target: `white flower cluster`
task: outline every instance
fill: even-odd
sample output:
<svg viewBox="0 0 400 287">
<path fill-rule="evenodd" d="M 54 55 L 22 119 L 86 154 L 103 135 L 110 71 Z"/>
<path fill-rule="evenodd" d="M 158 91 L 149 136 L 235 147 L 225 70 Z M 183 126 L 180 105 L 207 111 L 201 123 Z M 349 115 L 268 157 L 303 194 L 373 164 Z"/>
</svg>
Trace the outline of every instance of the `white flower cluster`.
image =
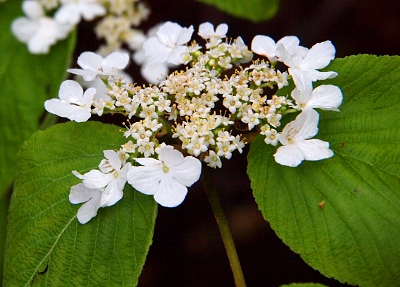
<svg viewBox="0 0 400 287">
<path fill-rule="evenodd" d="M 41 54 L 48 53 L 51 45 L 55 44 L 58 41 L 66 38 L 71 30 L 83 19 L 87 21 L 91 21 L 97 17 L 104 16 L 97 25 L 95 30 L 98 36 L 105 38 L 107 44 L 100 48 L 103 55 L 107 55 L 114 51 L 120 50 L 122 43 L 126 43 L 134 50 L 144 42 L 145 38 L 140 30 L 133 28 L 139 25 L 142 21 L 148 17 L 149 11 L 145 5 L 135 0 L 121 0 L 117 1 L 109 0 L 24 0 L 22 4 L 22 9 L 25 15 L 14 20 L 11 28 L 13 33 L 18 40 L 28 45 L 28 50 L 34 54 Z"/>
<path fill-rule="evenodd" d="M 252 50 L 256 53 L 267 57 L 273 63 L 277 61 L 282 62 L 288 67 L 288 71 L 292 78 L 296 86 L 290 95 L 296 104 L 295 108 L 302 111 L 295 120 L 285 126 L 277 138 L 283 146 L 279 147 L 274 156 L 276 161 L 283 165 L 294 167 L 298 166 L 303 160 L 310 160 L 312 161 L 324 159 L 333 156 L 333 152 L 329 149 L 329 143 L 319 140 L 310 138 L 316 135 L 318 131 L 317 125 L 320 117 L 314 108 L 337 111 L 342 101 L 343 96 L 340 90 L 337 86 L 329 85 L 322 85 L 313 90 L 313 82 L 330 78 L 336 77 L 337 73 L 332 71 L 326 72 L 321 72 L 317 70 L 326 67 L 335 56 L 335 49 L 330 41 L 315 44 L 311 49 L 306 48 L 299 45 L 299 39 L 294 36 L 287 36 L 276 42 L 269 37 L 259 35 L 254 38 L 252 42 Z M 265 142 L 273 144 L 269 136 L 265 133 L 266 137 Z M 275 133 L 272 137 L 276 138 Z"/>
<path fill-rule="evenodd" d="M 99 94 L 94 87 L 84 91 L 76 81 L 66 81 L 61 85 L 59 99 L 46 100 L 45 107 L 50 112 L 79 122 L 88 120 L 91 114 L 120 113 L 128 117 L 128 124 L 124 133 L 128 141 L 117 151 L 104 151 L 105 159 L 100 164 L 99 169 L 83 174 L 73 173 L 84 182 L 73 187 L 71 193 L 73 203 L 84 202 L 89 198 L 94 198 L 83 205 L 78 213 L 79 222 L 85 223 L 96 214 L 99 207 L 112 205 L 122 197 L 122 190 L 126 181 L 143 194 L 152 194 L 159 204 L 170 207 L 180 204 L 186 196 L 187 188 L 197 181 L 201 172 L 200 159 L 213 168 L 222 166 L 222 158 L 230 159 L 235 150 L 241 153 L 246 143 L 246 133 L 259 133 L 265 137 L 265 143 L 275 146 L 281 144 L 274 156 L 277 163 L 292 167 L 298 166 L 303 160 L 319 160 L 331 157 L 333 153 L 329 148 L 329 143 L 313 138 L 317 133 L 319 116 L 315 109 L 321 109 L 337 111 L 342 99 L 342 93 L 338 87 L 330 85 L 321 85 L 313 90 L 313 82 L 337 76 L 335 72 L 321 72 L 317 70 L 327 66 L 334 57 L 335 49 L 329 41 L 317 44 L 310 49 L 300 46 L 297 37 L 286 37 L 276 43 L 267 36 L 256 36 L 252 43 L 252 51 L 269 59 L 257 59 L 245 67 L 240 67 L 228 74 L 228 70 L 236 66 L 250 62 L 253 56 L 240 37 L 233 41 L 224 40 L 228 28 L 226 24 L 219 25 L 215 31 L 210 22 L 200 25 L 199 34 L 206 41 L 206 51 L 202 52 L 200 46 L 195 42 L 185 45 L 191 39 L 193 28 L 182 28 L 177 23 L 167 22 L 143 45 L 147 66 L 156 63 L 191 64 L 185 71 L 176 71 L 160 80 L 159 85 L 139 87 L 125 81 L 116 74 L 128 64 L 129 56 L 116 51 L 105 58 L 86 51 L 77 60 L 82 69 L 69 69 L 71 73 L 83 76 L 85 81 L 100 77 L 107 87 L 107 92 Z M 291 93 L 283 96 L 276 93 L 292 80 L 296 86 Z M 190 156 L 184 157 L 181 152 L 163 142 L 166 135 L 170 135 L 169 143 L 178 148 L 180 139 L 180 149 L 186 151 Z M 298 113 L 295 120 L 283 126 L 282 118 L 291 113 Z M 288 68 L 288 72 L 275 69 L 276 61 L 282 61 Z"/>
<path fill-rule="evenodd" d="M 148 7 L 144 3 L 137 0 L 97 0 L 105 7 L 107 7 L 107 13 L 98 23 L 95 28 L 95 32 L 98 38 L 102 38 L 105 40 L 105 44 L 100 47 L 99 52 L 102 55 L 106 56 L 113 52 L 121 50 L 123 45 L 126 44 L 131 50 L 135 51 L 141 48 L 146 38 L 142 30 L 137 28 L 142 22 L 148 18 L 150 11 Z"/>
</svg>

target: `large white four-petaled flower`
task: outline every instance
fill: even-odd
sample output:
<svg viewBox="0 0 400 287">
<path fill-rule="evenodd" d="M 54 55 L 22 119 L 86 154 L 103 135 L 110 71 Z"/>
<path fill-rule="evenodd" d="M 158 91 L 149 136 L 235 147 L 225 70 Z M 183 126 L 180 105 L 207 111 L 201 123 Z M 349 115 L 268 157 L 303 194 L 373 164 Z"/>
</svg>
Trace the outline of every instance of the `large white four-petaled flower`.
<svg viewBox="0 0 400 287">
<path fill-rule="evenodd" d="M 171 64 L 178 65 L 184 63 L 182 57 L 183 53 L 187 51 L 188 47 L 185 44 L 190 41 L 192 35 L 194 30 L 192 25 L 188 28 L 181 27 L 179 24 L 168 21 L 161 26 L 154 37 L 151 37 L 144 43 L 143 48 L 146 59 L 147 57 L 146 65 L 154 65 L 154 64 L 167 62 Z"/>
<path fill-rule="evenodd" d="M 279 57 L 279 61 L 283 62 L 288 67 L 288 72 L 293 78 L 293 80 L 297 88 L 301 91 L 312 90 L 312 82 L 319 80 L 323 80 L 336 77 L 337 73 L 332 71 L 324 72 L 317 71 L 326 67 L 335 56 L 335 49 L 330 41 L 324 41 L 326 42 L 317 43 L 305 53 L 303 49 L 299 49 L 300 46 L 287 47 L 282 44 L 277 45 L 276 53 Z"/>
<path fill-rule="evenodd" d="M 170 146 L 161 147 L 158 160 L 153 158 L 135 158 L 135 161 L 143 166 L 132 166 L 127 174 L 128 182 L 137 190 L 148 195 L 153 195 L 156 202 L 165 207 L 174 207 L 182 203 L 187 193 L 187 188 L 199 179 L 201 172 L 201 163 L 198 159 L 191 156 L 184 157 L 179 151 L 175 150 Z"/>
<path fill-rule="evenodd" d="M 312 108 L 317 108 L 325 110 L 339 111 L 338 107 L 342 104 L 343 97 L 342 93 L 338 86 L 330 85 L 321 85 L 316 88 L 312 91 L 307 88 L 305 91 L 300 92 L 298 88 L 294 89 L 291 94 L 292 98 L 296 101 L 297 106 L 301 109 Z"/>
<path fill-rule="evenodd" d="M 274 155 L 276 162 L 282 165 L 292 167 L 296 167 L 304 160 L 315 161 L 331 157 L 333 156 L 333 152 L 329 148 L 329 143 L 318 139 L 309 139 L 316 135 L 318 131 L 317 125 L 319 120 L 319 115 L 314 109 L 309 108 L 304 110 L 297 116 L 295 120 L 286 125 L 279 136 L 279 141 L 283 146 L 279 147 L 277 151 Z"/>
<path fill-rule="evenodd" d="M 73 121 L 80 122 L 85 122 L 90 118 L 91 114 L 91 106 L 93 102 L 93 99 L 96 93 L 96 88 L 91 88 L 87 89 L 84 94 L 82 87 L 77 82 L 70 80 L 66 80 L 61 84 L 59 92 L 59 99 L 52 99 L 45 101 L 45 109 L 49 112 L 58 116 L 67 118 Z"/>
<path fill-rule="evenodd" d="M 11 26 L 12 31 L 19 41 L 28 44 L 28 50 L 34 54 L 41 54 L 48 53 L 50 46 L 54 44 L 59 40 L 66 38 L 71 29 L 71 25 L 60 23 L 52 18 L 46 16 L 41 4 L 37 1 L 24 1 L 22 4 L 22 8 L 27 17 L 20 17 L 14 20 Z"/>
<path fill-rule="evenodd" d="M 106 10 L 104 6 L 100 4 L 97 0 L 61 0 L 61 6 L 55 14 L 55 18 L 58 22 L 63 23 L 67 23 L 72 25 L 76 25 L 80 22 L 82 18 L 89 21 L 94 19 L 97 16 L 101 16 L 105 14 Z"/>
<path fill-rule="evenodd" d="M 251 50 L 255 53 L 266 57 L 272 62 L 278 61 L 279 55 L 276 54 L 278 45 L 282 45 L 289 51 L 293 54 L 301 55 L 307 53 L 308 49 L 304 47 L 299 46 L 299 39 L 295 36 L 286 36 L 281 39 L 276 43 L 273 39 L 267 36 L 262 35 L 258 35 L 253 38 L 251 46 Z"/>
<path fill-rule="evenodd" d="M 83 69 L 68 69 L 67 71 L 74 74 L 82 76 L 85 81 L 92 81 L 98 76 L 114 76 L 118 74 L 120 70 L 125 68 L 129 61 L 129 55 L 125 53 L 119 52 L 114 52 L 104 58 L 97 54 L 92 52 L 83 52 L 78 58 L 77 64 Z"/>
<path fill-rule="evenodd" d="M 79 222 L 83 224 L 87 222 L 92 218 L 97 215 L 97 211 L 100 207 L 104 207 L 113 205 L 121 199 L 123 195 L 123 189 L 127 179 L 127 173 L 132 164 L 126 162 L 124 165 L 121 159 L 115 151 L 111 150 L 105 150 L 104 155 L 106 159 L 102 160 L 99 166 L 99 170 L 92 170 L 84 174 L 83 175 L 73 170 L 74 175 L 83 180 L 83 182 L 72 187 L 70 193 L 69 198 L 70 202 L 75 204 L 85 202 L 80 208 L 77 215 Z"/>
</svg>

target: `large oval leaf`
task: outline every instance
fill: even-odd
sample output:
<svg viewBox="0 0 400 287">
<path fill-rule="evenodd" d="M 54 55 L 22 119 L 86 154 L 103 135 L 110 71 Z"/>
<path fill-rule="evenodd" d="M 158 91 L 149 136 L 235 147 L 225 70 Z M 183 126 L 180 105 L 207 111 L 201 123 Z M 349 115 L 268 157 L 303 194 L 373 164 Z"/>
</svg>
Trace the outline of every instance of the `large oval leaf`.
<svg viewBox="0 0 400 287">
<path fill-rule="evenodd" d="M 118 149 L 125 140 L 118 127 L 95 122 L 77 123 L 70 122 L 54 126 L 47 130 L 38 132 L 24 144 L 19 156 L 19 174 L 16 180 L 10 207 L 5 261 L 4 286 L 135 286 L 143 266 L 152 238 L 157 207 L 153 198 L 142 194 L 126 186 L 123 198 L 113 206 L 100 209 L 97 216 L 83 226 L 76 220 L 76 214 L 80 205 L 72 205 L 68 199 L 70 187 L 80 182 L 70 171 L 75 170 L 83 172 L 96 168 L 103 158 L 103 149 Z"/>
<path fill-rule="evenodd" d="M 321 112 L 320 131 L 316 138 L 328 141 L 335 154 L 333 158 L 317 162 L 303 162 L 298 168 L 290 168 L 277 164 L 273 157 L 276 148 L 265 145 L 261 137 L 252 143 L 249 155 L 248 173 L 251 179 L 254 196 L 265 218 L 283 241 L 294 251 L 300 254 L 307 263 L 325 275 L 350 284 L 365 286 L 397 286 L 400 281 L 400 131 L 400 57 L 380 57 L 363 55 L 337 59 L 329 66 L 329 70 L 338 71 L 339 77 L 321 84 L 331 83 L 340 86 L 344 95 L 344 102 L 340 108 L 342 112 Z"/>
<path fill-rule="evenodd" d="M 293 283 L 289 284 L 282 285 L 279 287 L 325 287 L 327 286 L 322 284 L 316 283 Z"/>
<path fill-rule="evenodd" d="M 222 11 L 236 17 L 243 18 L 255 22 L 265 21 L 270 19 L 277 13 L 279 6 L 279 0 L 245 0 L 247 1 L 239 0 L 197 0 L 199 1 L 216 7 Z"/>
<path fill-rule="evenodd" d="M 33 55 L 29 53 L 26 44 L 21 43 L 12 35 L 10 27 L 13 20 L 23 14 L 21 7 L 22 0 L 12 0 L 0 4 L 0 80 L 1 84 L 0 95 L 1 102 L 0 109 L 0 135 L 0 180 L 0 198 L 11 187 L 17 168 L 15 155 L 23 142 L 31 136 L 33 132 L 39 129 L 40 119 L 44 112 L 44 101 L 49 98 L 57 96 L 60 84 L 66 75 L 66 69 L 70 63 L 70 59 L 75 46 L 75 33 L 65 40 L 52 47 L 50 53 L 45 55 Z"/>
</svg>

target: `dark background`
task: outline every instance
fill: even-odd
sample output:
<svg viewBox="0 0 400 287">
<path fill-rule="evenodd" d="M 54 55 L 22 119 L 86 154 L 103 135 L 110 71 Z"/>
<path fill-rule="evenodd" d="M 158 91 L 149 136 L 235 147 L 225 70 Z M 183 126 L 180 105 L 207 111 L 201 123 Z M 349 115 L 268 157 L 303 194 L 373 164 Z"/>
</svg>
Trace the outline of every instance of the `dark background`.
<svg viewBox="0 0 400 287">
<path fill-rule="evenodd" d="M 254 35 L 267 35 L 277 40 L 286 35 L 295 35 L 299 37 L 303 46 L 310 47 L 318 42 L 329 40 L 335 45 L 338 57 L 359 54 L 395 55 L 400 53 L 399 39 L 400 33 L 400 0 L 379 1 L 343 0 L 318 1 L 306 0 L 282 0 L 279 12 L 272 20 L 257 24 L 228 16 L 214 8 L 198 2 L 186 0 L 158 0 L 146 2 L 152 11 L 149 20 L 140 26 L 145 30 L 162 21 L 174 21 L 185 27 L 193 25 L 196 32 L 199 24 L 208 21 L 216 25 L 226 22 L 229 26 L 228 36 L 234 38 L 240 35 L 249 46 Z M 139 281 L 139 287 L 164 286 L 211 286 L 234 286 L 231 272 L 221 239 L 207 199 L 200 183 L 196 183 L 189 191 L 187 198 L 179 207 L 171 209 L 160 207 L 156 225 L 153 244 L 150 249 L 144 269 Z M 303 262 L 301 258 L 282 243 L 262 217 L 254 201 L 246 171 L 246 151 L 241 156 L 236 151 L 231 161 L 223 160 L 223 170 L 215 170 L 212 176 L 229 220 L 248 287 L 277 286 L 293 282 L 318 282 L 330 286 L 346 286 L 334 280 L 326 278 Z M 129 70 L 136 81 L 142 84 L 138 68 L 132 64 Z M 87 43 L 89 30 L 81 30 L 79 36 Z M 95 45 L 91 50 L 97 50 Z"/>
</svg>

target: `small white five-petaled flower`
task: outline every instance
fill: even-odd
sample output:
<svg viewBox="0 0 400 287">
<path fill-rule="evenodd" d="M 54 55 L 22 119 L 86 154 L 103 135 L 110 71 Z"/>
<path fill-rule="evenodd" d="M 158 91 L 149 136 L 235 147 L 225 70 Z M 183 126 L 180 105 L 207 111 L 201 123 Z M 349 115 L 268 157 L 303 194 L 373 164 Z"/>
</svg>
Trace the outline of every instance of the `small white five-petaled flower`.
<svg viewBox="0 0 400 287">
<path fill-rule="evenodd" d="M 198 159 L 191 156 L 184 157 L 181 152 L 175 150 L 170 146 L 164 146 L 159 151 L 159 159 L 149 158 L 135 158 L 135 161 L 143 166 L 132 166 L 128 172 L 128 183 L 138 191 L 148 195 L 153 195 L 156 202 L 165 207 L 174 207 L 182 203 L 187 193 L 187 188 L 199 179 L 201 172 L 201 163 Z"/>
<path fill-rule="evenodd" d="M 279 141 L 283 146 L 279 147 L 277 151 L 274 155 L 276 162 L 282 165 L 292 167 L 296 167 L 304 160 L 315 161 L 331 157 L 333 156 L 333 152 L 329 148 L 329 143 L 318 139 L 309 139 L 316 135 L 318 131 L 317 125 L 319 120 L 319 115 L 314 109 L 309 108 L 304 110 L 297 116 L 295 120 L 286 125 L 279 136 Z"/>
</svg>

